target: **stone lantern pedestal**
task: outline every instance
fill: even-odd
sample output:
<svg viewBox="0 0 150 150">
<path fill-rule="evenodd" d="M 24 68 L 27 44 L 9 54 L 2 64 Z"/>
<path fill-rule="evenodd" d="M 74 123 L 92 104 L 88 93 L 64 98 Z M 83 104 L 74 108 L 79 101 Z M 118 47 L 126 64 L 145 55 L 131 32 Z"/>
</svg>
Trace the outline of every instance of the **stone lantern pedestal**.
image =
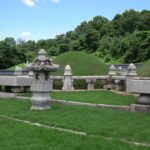
<svg viewBox="0 0 150 150">
<path fill-rule="evenodd" d="M 32 103 L 31 111 L 32 110 L 39 110 L 50 109 L 50 104 L 49 104 L 51 99 L 49 95 L 49 93 L 51 90 L 51 82 L 48 76 L 47 80 L 46 77 L 45 73 L 41 72 L 35 72 L 34 75 L 33 84 L 32 82 L 31 90 L 33 93 L 33 95 L 31 99 Z"/>
<path fill-rule="evenodd" d="M 31 99 L 32 103 L 31 111 L 32 110 L 41 110 L 50 109 L 50 103 L 51 97 L 50 99 L 49 92 L 53 89 L 50 87 L 52 87 L 50 78 L 49 73 L 52 72 L 56 71 L 59 67 L 59 65 L 53 64 L 50 59 L 49 60 L 46 56 L 46 52 L 44 50 L 40 50 L 38 54 L 40 55 L 35 59 L 34 59 L 33 63 L 29 64 L 26 65 L 26 68 L 31 71 L 33 71 L 33 81 L 31 86 L 31 90 L 33 93 L 33 95 Z"/>
</svg>

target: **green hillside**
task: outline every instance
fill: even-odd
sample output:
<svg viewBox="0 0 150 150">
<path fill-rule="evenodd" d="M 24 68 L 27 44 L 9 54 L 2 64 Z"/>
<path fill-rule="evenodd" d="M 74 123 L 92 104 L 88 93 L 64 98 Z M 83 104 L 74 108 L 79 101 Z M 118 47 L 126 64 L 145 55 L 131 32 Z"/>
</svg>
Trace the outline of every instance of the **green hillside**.
<svg viewBox="0 0 150 150">
<path fill-rule="evenodd" d="M 98 58 L 92 55 L 83 52 L 75 51 L 77 52 L 72 51 L 70 52 L 64 53 L 56 57 L 53 61 L 55 63 L 59 64 L 60 66 L 59 71 L 50 74 L 55 75 L 63 75 L 65 66 L 68 64 L 71 66 L 73 75 L 106 75 L 108 72 L 108 66 L 105 64 L 99 61 Z M 26 69 L 25 68 L 24 64 L 18 64 L 20 65 L 13 66 L 7 69 L 10 70 L 16 70 L 14 69 L 18 66 L 22 68 L 22 69 Z"/>
<path fill-rule="evenodd" d="M 150 60 L 149 60 L 145 62 L 139 67 L 138 68 L 137 70 L 138 76 L 145 77 L 150 77 Z"/>
<path fill-rule="evenodd" d="M 63 75 L 65 66 L 68 64 L 71 66 L 73 75 L 106 75 L 108 71 L 108 66 L 103 63 L 100 62 L 97 57 L 93 56 L 89 54 L 87 54 L 83 52 L 76 52 L 72 51 L 70 52 L 64 53 L 57 57 L 56 58 L 54 61 L 54 63 L 56 63 L 60 65 L 60 68 L 58 72 L 52 73 L 54 75 Z"/>
</svg>

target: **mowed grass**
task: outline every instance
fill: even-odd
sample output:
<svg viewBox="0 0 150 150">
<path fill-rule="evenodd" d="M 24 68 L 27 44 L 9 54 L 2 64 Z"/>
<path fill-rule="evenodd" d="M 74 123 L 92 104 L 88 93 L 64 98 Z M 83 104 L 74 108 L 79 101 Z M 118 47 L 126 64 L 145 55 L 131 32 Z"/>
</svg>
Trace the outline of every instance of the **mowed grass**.
<svg viewBox="0 0 150 150">
<path fill-rule="evenodd" d="M 145 142 L 150 144 L 150 116 L 149 114 L 145 114 L 126 112 L 118 111 L 109 109 L 95 108 L 79 106 L 71 106 L 67 105 L 53 104 L 51 110 L 39 111 L 31 111 L 30 109 L 31 105 L 31 101 L 24 101 L 12 99 L 0 99 L 0 114 L 7 115 L 15 118 L 32 121 L 32 122 L 36 122 L 57 127 L 65 128 L 80 131 L 86 132 L 91 135 L 95 135 L 107 137 L 111 137 L 117 140 L 120 139 L 124 139 L 128 140 L 133 141 Z"/>
<path fill-rule="evenodd" d="M 60 65 L 60 69 L 56 72 L 51 74 L 54 75 L 62 75 L 64 74 L 64 70 L 66 65 L 70 65 L 71 66 L 73 75 L 103 75 L 107 75 L 108 71 L 108 66 L 105 64 L 99 61 L 97 57 L 94 56 L 83 52 L 75 51 L 70 51 L 72 52 L 67 52 L 60 55 L 55 58 L 57 59 L 54 59 L 54 63 L 56 63 Z"/>
<path fill-rule="evenodd" d="M 95 137 L 79 135 L 76 135 L 55 130 L 39 127 L 37 127 L 21 123 L 22 122 L 17 122 L 0 118 L 0 129 L 1 127 L 0 134 L 0 150 L 149 150 L 149 147 L 139 146 L 134 145 L 117 141 L 115 140 L 106 140 L 99 137 Z"/>
<path fill-rule="evenodd" d="M 88 103 L 102 104 L 117 105 L 129 105 L 133 103 L 136 103 L 138 99 L 136 97 L 130 96 L 126 96 L 117 94 L 110 91 L 100 90 L 102 91 L 84 91 L 68 92 L 52 92 L 51 95 L 52 98 L 55 99 L 61 100 L 74 101 Z"/>
<path fill-rule="evenodd" d="M 123 106 L 127 106 L 131 104 L 135 103 L 139 100 L 135 97 L 131 96 L 127 96 L 119 94 L 114 93 L 110 91 L 101 90 L 99 91 L 82 91 L 66 92 L 54 92 L 50 93 L 50 95 L 52 98 L 53 99 L 61 100 L 72 101 L 88 103 L 101 104 L 118 105 Z M 30 97 L 33 95 L 31 94 L 24 94 L 21 96 L 25 96 Z"/>
<path fill-rule="evenodd" d="M 108 65 L 105 64 L 99 61 L 99 58 L 90 54 L 84 53 L 86 52 L 75 51 L 72 51 L 68 52 L 61 54 L 54 59 L 53 62 L 59 64 L 60 66 L 59 70 L 56 72 L 50 74 L 53 75 L 64 75 L 64 70 L 66 65 L 70 65 L 71 66 L 73 75 L 103 75 L 107 75 L 108 71 Z M 26 69 L 25 68 L 24 64 L 18 64 L 18 65 L 8 68 L 8 70 L 15 70 L 16 66 L 18 66 L 22 68 L 22 69 Z"/>
</svg>

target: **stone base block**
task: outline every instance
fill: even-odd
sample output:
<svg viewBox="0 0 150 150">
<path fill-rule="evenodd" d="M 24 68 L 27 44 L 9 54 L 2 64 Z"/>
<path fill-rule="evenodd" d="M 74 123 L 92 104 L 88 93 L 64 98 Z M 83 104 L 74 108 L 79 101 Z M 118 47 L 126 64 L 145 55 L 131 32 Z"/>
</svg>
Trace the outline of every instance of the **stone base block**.
<svg viewBox="0 0 150 150">
<path fill-rule="evenodd" d="M 50 105 L 50 101 L 49 100 L 47 101 L 40 101 L 32 100 L 32 105 L 31 110 L 46 110 L 51 108 Z"/>
<path fill-rule="evenodd" d="M 110 90 L 114 87 L 111 85 L 104 85 L 104 89 L 109 90 Z"/>
<path fill-rule="evenodd" d="M 145 105 L 150 105 L 150 94 L 140 94 L 138 103 Z"/>
<path fill-rule="evenodd" d="M 131 105 L 130 106 L 130 111 L 133 112 L 139 112 L 146 113 L 150 113 L 150 105 L 134 104 L 133 104 Z"/>
</svg>

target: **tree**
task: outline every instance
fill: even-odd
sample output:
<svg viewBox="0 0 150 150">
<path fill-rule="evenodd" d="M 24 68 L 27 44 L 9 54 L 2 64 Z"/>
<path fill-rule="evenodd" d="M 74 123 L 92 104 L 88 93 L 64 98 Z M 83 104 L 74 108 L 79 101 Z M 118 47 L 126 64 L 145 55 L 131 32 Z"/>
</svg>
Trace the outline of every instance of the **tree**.
<svg viewBox="0 0 150 150">
<path fill-rule="evenodd" d="M 86 34 L 85 36 L 85 40 L 86 48 L 88 52 L 95 52 L 98 46 L 99 34 L 99 32 L 94 29 L 89 29 Z"/>
</svg>

